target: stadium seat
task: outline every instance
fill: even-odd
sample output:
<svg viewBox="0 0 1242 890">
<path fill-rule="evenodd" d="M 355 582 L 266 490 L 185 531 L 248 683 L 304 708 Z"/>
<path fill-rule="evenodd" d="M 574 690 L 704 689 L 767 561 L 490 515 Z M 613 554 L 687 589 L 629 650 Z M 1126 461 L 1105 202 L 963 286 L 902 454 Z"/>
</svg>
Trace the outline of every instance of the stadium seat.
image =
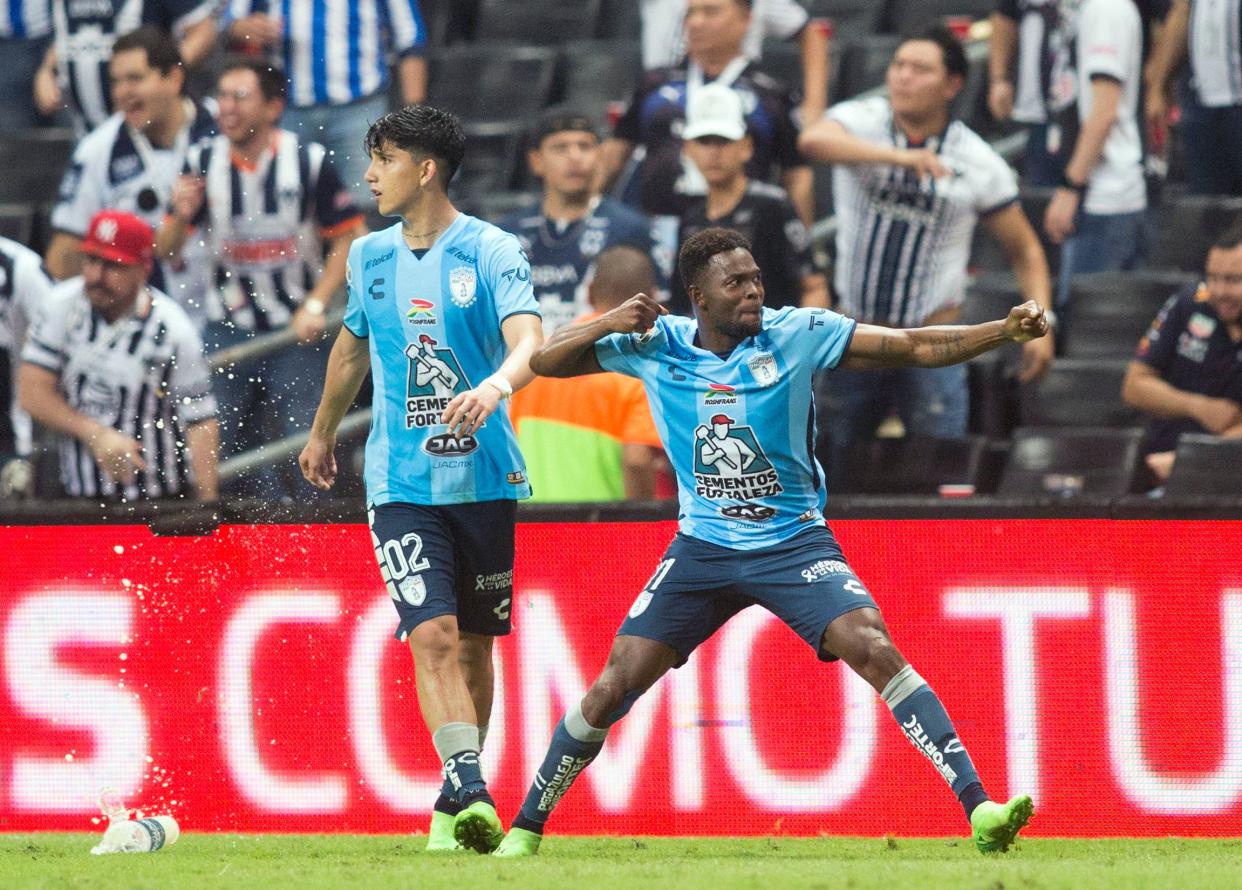
<svg viewBox="0 0 1242 890">
<path fill-rule="evenodd" d="M 975 324 L 1003 318 L 1013 306 L 1020 304 L 1023 300 L 1015 276 L 1008 272 L 995 272 L 976 276 L 967 289 L 963 305 L 962 324 Z"/>
<path fill-rule="evenodd" d="M 618 39 L 629 40 L 638 39 L 641 29 L 640 4 L 634 0 L 603 0 L 597 22 L 597 37 L 612 40 Z"/>
<path fill-rule="evenodd" d="M 480 0 L 475 39 L 482 41 L 506 41 L 525 44 L 558 45 L 567 40 L 589 39 L 595 36 L 600 13 L 601 0 L 575 0 L 569 3 L 562 0 Z"/>
<path fill-rule="evenodd" d="M 1133 355 L 1139 340 L 1165 301 L 1174 294 L 1197 281 L 1197 276 L 1177 271 L 1145 271 L 1126 273 L 1100 273 L 1076 276 L 1071 286 L 1071 301 L 1062 346 L 1067 357 L 1086 359 L 1113 358 L 1128 358 Z"/>
<path fill-rule="evenodd" d="M 983 19 L 988 17 L 995 7 L 995 0 L 888 0 L 885 18 L 885 30 L 900 34 L 946 18 L 960 15 L 975 19 Z"/>
<path fill-rule="evenodd" d="M 1105 428 L 1059 429 L 1020 428 L 1015 431 L 1010 451 L 997 490 L 998 495 L 1014 497 L 1051 496 L 1071 497 L 1076 495 L 1119 496 L 1133 492 L 1140 463 L 1140 447 L 1143 431 L 1139 429 L 1111 429 Z"/>
<path fill-rule="evenodd" d="M 884 9 L 884 4 L 875 0 L 804 0 L 803 4 L 813 17 L 830 19 L 833 23 L 834 35 L 837 39 L 869 35 L 879 31 Z"/>
<path fill-rule="evenodd" d="M 1043 378 L 1021 385 L 1019 399 L 1021 423 L 1026 426 L 1055 427 L 1128 427 L 1142 424 L 1137 411 L 1124 403 L 1121 397 L 1121 388 L 1127 364 L 1126 360 L 1090 360 L 1062 358 L 1056 360 Z"/>
<path fill-rule="evenodd" d="M 562 47 L 559 59 L 557 82 L 554 92 L 557 104 L 592 115 L 603 128 L 607 123 L 607 110 L 610 102 L 625 100 L 630 96 L 639 82 L 642 70 L 640 45 L 635 41 L 592 41 L 571 42 Z"/>
<path fill-rule="evenodd" d="M 0 134 L 0 169 L 6 172 L 0 179 L 0 203 L 48 203 L 57 200 L 60 181 L 76 144 L 72 131 L 61 129 L 32 129 Z"/>
<path fill-rule="evenodd" d="M 841 57 L 839 73 L 835 83 L 831 85 L 831 102 L 838 102 L 883 85 L 888 67 L 900 39 L 894 35 L 867 35 L 850 40 L 840 51 Z"/>
<path fill-rule="evenodd" d="M 518 166 L 521 162 L 520 156 L 525 139 L 524 126 L 515 122 L 509 125 L 483 125 L 467 128 L 467 145 L 464 159 L 451 184 L 450 190 L 455 201 L 461 201 L 464 207 L 474 208 L 483 196 L 508 191 L 516 187 Z"/>
<path fill-rule="evenodd" d="M 879 438 L 860 443 L 850 451 L 844 476 L 848 483 L 832 493 L 882 495 L 935 495 L 941 485 L 975 485 L 979 466 L 986 442 L 981 436 L 958 439 L 942 439 L 918 437 Z"/>
<path fill-rule="evenodd" d="M 1018 391 L 1018 376 L 1021 358 L 1019 347 L 1011 349 L 998 350 L 971 360 L 966 363 L 969 398 L 968 432 L 995 438 L 1007 438 L 1019 422 Z"/>
<path fill-rule="evenodd" d="M 10 239 L 26 246 L 30 246 L 32 241 L 34 218 L 34 207 L 28 204 L 0 204 L 0 236 Z"/>
<path fill-rule="evenodd" d="M 1235 495 L 1242 491 L 1242 439 L 1226 439 L 1202 434 L 1183 434 L 1178 441 L 1173 469 L 1164 487 L 1165 497 L 1215 497 Z"/>
<path fill-rule="evenodd" d="M 1150 268 L 1175 269 L 1191 272 L 1202 272 L 1207 251 L 1212 241 L 1232 223 L 1242 218 L 1242 198 L 1182 195 L 1164 200 L 1159 208 L 1160 232 L 1149 246 L 1147 264 Z"/>
<path fill-rule="evenodd" d="M 429 103 L 456 113 L 466 122 L 493 121 L 523 121 L 528 127 L 532 120 L 550 100 L 557 52 L 551 48 L 474 43 L 433 50 L 429 55 L 430 68 L 428 98 Z"/>
</svg>

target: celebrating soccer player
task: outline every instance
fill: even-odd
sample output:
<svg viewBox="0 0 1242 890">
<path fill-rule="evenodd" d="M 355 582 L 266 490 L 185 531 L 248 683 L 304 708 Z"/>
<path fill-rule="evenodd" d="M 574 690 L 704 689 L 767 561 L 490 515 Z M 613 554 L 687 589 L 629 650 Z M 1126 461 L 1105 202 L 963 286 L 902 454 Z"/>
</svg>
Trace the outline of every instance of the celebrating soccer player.
<svg viewBox="0 0 1242 890">
<path fill-rule="evenodd" d="M 772 611 L 812 646 L 823 661 L 841 659 L 878 691 L 909 739 L 933 762 L 964 808 L 980 851 L 1005 851 L 1033 813 L 1030 796 L 1019 795 L 1003 805 L 989 800 L 967 753 L 938 697 L 893 645 L 873 596 L 851 569 L 824 520 L 825 490 L 822 471 L 807 444 L 813 441 L 812 372 L 831 368 L 936 367 L 960 362 L 1009 342 L 1024 342 L 1047 333 L 1045 314 L 1033 300 L 1011 310 L 1004 322 L 901 330 L 861 324 L 825 309 L 764 309 L 763 279 L 744 237 L 732 230 L 711 227 L 690 237 L 681 248 L 678 266 L 698 320 L 674 316 L 645 294 L 638 294 L 614 310 L 556 332 L 531 360 L 535 372 L 558 378 L 611 370 L 643 380 L 660 435 L 677 475 L 680 495 L 680 530 L 622 624 L 603 671 L 585 695 L 560 721 L 520 813 L 495 855 L 526 856 L 536 853 L 550 812 L 576 778 L 598 754 L 610 729 L 667 670 L 684 664 L 694 650 L 740 610 L 757 603 Z M 724 386 L 731 404 L 706 403 L 702 395 Z"/>
<path fill-rule="evenodd" d="M 401 223 L 353 242 L 348 259 L 348 300 L 344 325 L 331 353 L 322 397 L 300 465 L 307 479 L 325 491 L 336 480 L 335 433 L 368 371 L 373 370 L 373 418 L 366 450 L 365 475 L 372 537 L 382 576 L 399 614 L 398 638 L 411 645 L 420 708 L 444 767 L 445 782 L 433 811 L 428 849 L 468 848 L 487 854 L 504 834 L 478 764 L 493 698 L 492 638 L 510 632 L 516 499 L 530 497 L 525 469 L 503 401 L 532 378 L 528 359 L 542 341 L 541 322 L 531 287 L 529 263 L 515 237 L 455 209 L 445 191 L 464 154 L 464 134 L 455 116 L 425 105 L 412 105 L 379 118 L 365 135 L 371 163 L 365 176 L 382 215 L 400 217 Z"/>
</svg>

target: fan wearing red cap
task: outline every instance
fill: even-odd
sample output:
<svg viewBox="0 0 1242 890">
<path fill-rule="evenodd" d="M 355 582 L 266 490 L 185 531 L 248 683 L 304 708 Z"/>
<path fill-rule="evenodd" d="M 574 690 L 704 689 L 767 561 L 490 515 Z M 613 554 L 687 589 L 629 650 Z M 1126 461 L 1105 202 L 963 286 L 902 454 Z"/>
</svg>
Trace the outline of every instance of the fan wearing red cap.
<svg viewBox="0 0 1242 890">
<path fill-rule="evenodd" d="M 82 274 L 53 288 L 44 311 L 32 323 L 19 377 L 20 403 L 40 425 L 61 434 L 61 479 L 67 496 L 109 500 L 196 497 L 213 501 L 217 495 L 218 430 L 215 401 L 201 339 L 189 317 L 176 302 L 146 282 L 153 268 L 153 232 L 151 226 L 133 213 L 107 209 L 93 215 L 78 249 L 82 256 Z"/>
<path fill-rule="evenodd" d="M 153 231 L 150 225 L 136 215 L 116 210 L 103 210 L 92 218 L 79 250 L 83 254 L 82 273 L 86 294 L 93 307 L 111 323 L 134 308 L 145 286 L 153 264 Z"/>
</svg>

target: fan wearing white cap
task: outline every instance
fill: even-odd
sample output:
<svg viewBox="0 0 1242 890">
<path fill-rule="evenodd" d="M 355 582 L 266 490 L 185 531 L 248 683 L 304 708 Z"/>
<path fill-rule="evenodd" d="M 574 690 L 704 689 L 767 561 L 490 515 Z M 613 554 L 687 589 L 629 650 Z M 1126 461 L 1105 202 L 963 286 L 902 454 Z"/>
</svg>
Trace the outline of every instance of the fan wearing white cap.
<svg viewBox="0 0 1242 890">
<path fill-rule="evenodd" d="M 765 304 L 773 308 L 788 306 L 827 307 L 828 291 L 825 276 L 815 269 L 811 256 L 809 233 L 782 188 L 748 178 L 745 168 L 753 153 L 753 143 L 746 127 L 742 97 L 734 90 L 721 84 L 708 84 L 695 92 L 688 103 L 684 150 L 706 182 L 706 195 L 693 201 L 681 217 L 678 244 L 708 227 L 721 226 L 741 231 L 753 245 L 753 254 L 764 276 L 767 297 Z M 690 315 L 690 303 L 679 277 L 674 275 L 670 310 Z"/>
</svg>

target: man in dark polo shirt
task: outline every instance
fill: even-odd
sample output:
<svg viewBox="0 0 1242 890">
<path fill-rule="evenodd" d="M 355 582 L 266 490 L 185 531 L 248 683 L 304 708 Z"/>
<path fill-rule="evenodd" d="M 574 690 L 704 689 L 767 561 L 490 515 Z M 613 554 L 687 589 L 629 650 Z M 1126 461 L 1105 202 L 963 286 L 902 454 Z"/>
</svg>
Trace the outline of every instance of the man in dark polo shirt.
<svg viewBox="0 0 1242 890">
<path fill-rule="evenodd" d="M 783 185 L 804 223 L 810 225 L 814 210 L 812 171 L 797 149 L 799 129 L 795 114 L 798 103 L 794 94 L 782 84 L 761 72 L 743 52 L 743 43 L 750 20 L 750 0 L 689 0 L 685 20 L 687 59 L 679 66 L 648 72 L 615 126 L 613 136 L 604 145 L 604 186 L 611 186 L 639 144 L 646 149 L 641 174 L 639 202 L 643 211 L 656 216 L 680 216 L 691 197 L 706 192 L 697 170 L 682 155 L 682 130 L 687 102 L 704 85 L 716 82 L 731 87 L 742 96 L 748 125 L 754 139 L 754 153 L 746 168 L 750 178 Z"/>
<path fill-rule="evenodd" d="M 1124 401 L 1151 416 L 1146 444 L 1149 465 L 1160 479 L 1168 473 L 1180 434 L 1189 432 L 1242 438 L 1242 220 L 1225 232 L 1207 253 L 1205 281 L 1196 288 L 1178 293 L 1167 301 L 1140 342 L 1135 360 L 1129 364 L 1122 391 Z"/>
</svg>

